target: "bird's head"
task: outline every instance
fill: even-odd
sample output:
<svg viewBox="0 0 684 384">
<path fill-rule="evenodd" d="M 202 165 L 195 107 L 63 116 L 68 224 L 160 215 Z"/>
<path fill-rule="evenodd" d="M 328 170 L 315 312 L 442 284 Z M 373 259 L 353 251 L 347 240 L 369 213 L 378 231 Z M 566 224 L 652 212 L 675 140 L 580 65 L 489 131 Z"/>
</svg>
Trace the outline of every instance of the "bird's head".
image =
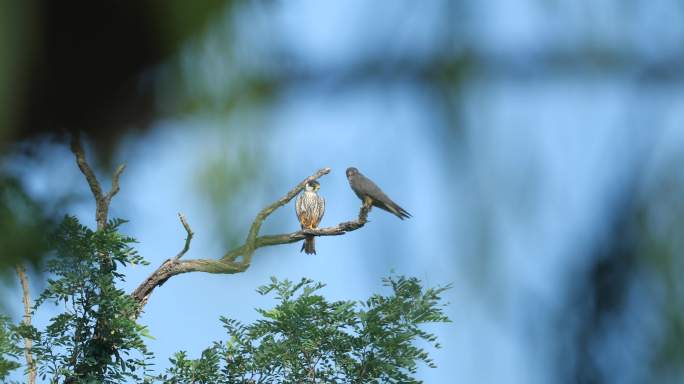
<svg viewBox="0 0 684 384">
<path fill-rule="evenodd" d="M 313 180 L 309 182 L 308 182 L 305 187 L 306 191 L 318 191 L 320 188 L 320 184 L 318 181 L 314 180 Z"/>
<path fill-rule="evenodd" d="M 358 175 L 359 173 L 358 169 L 354 167 L 348 167 L 346 171 L 346 176 L 349 178 L 353 176 Z"/>
</svg>

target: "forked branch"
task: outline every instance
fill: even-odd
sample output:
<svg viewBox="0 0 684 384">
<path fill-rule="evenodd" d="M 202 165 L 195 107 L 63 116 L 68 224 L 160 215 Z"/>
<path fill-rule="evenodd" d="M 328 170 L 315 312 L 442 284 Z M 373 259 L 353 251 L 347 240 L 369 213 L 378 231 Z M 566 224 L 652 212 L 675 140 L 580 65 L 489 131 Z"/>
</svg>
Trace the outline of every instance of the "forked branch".
<svg viewBox="0 0 684 384">
<path fill-rule="evenodd" d="M 77 164 L 84 175 L 94 197 L 96 204 L 96 215 L 97 229 L 100 230 L 104 228 L 107 222 L 109 206 L 113 197 L 120 191 L 119 179 L 125 168 L 124 164 L 118 166 L 113 175 L 112 180 L 112 186 L 109 192 L 103 194 L 101 186 L 94 172 L 87 162 L 80 138 L 79 133 L 74 133 L 71 138 L 71 150 L 75 155 Z"/>
</svg>

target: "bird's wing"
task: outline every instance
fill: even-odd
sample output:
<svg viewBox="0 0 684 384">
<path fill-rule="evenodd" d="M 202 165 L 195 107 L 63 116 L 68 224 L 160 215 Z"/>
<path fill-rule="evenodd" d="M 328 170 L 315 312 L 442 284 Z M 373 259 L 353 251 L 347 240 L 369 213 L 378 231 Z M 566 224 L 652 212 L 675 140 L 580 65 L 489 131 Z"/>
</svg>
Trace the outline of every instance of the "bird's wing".
<svg viewBox="0 0 684 384">
<path fill-rule="evenodd" d="M 397 204 L 390 198 L 371 180 L 363 176 L 363 187 L 367 195 L 371 197 L 374 203 L 373 205 L 392 213 L 402 219 L 410 217 L 411 215 Z"/>
<path fill-rule="evenodd" d="M 392 203 L 392 201 L 373 181 L 362 175 L 361 176 L 360 180 L 362 187 L 366 194 L 374 200 L 387 204 Z"/>
<path fill-rule="evenodd" d="M 301 192 L 295 202 L 295 211 L 299 222 L 302 223 L 302 214 L 304 211 L 302 204 L 303 197 Z"/>
<path fill-rule="evenodd" d="M 386 198 L 389 200 L 375 200 L 373 205 L 394 214 L 401 219 L 409 218 L 413 216 L 400 206 L 391 200 L 392 199 Z"/>
<path fill-rule="evenodd" d="M 323 217 L 325 212 L 325 200 L 322 196 L 318 196 L 317 202 L 319 206 L 317 212 L 318 212 L 318 216 L 316 217 L 314 226 L 318 226 L 322 220 Z"/>
<path fill-rule="evenodd" d="M 373 181 L 361 174 L 357 174 L 355 182 L 356 188 L 360 194 L 365 196 L 369 196 L 373 198 L 378 198 L 382 196 L 386 197 L 382 191 Z"/>
</svg>

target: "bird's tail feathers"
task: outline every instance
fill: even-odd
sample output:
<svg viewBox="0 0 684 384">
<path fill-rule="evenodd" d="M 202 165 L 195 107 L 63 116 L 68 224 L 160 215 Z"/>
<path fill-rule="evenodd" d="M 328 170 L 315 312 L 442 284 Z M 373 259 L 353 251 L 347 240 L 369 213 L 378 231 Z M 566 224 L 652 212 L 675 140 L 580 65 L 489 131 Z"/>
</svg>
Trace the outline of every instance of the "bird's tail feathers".
<svg viewBox="0 0 684 384">
<path fill-rule="evenodd" d="M 412 215 L 404 209 L 397 204 L 392 202 L 389 206 L 393 213 L 402 220 L 412 217 Z"/>
<path fill-rule="evenodd" d="M 305 240 L 300 251 L 300 252 L 303 251 L 307 254 L 316 254 L 315 247 L 315 236 L 311 235 L 307 235 Z"/>
</svg>

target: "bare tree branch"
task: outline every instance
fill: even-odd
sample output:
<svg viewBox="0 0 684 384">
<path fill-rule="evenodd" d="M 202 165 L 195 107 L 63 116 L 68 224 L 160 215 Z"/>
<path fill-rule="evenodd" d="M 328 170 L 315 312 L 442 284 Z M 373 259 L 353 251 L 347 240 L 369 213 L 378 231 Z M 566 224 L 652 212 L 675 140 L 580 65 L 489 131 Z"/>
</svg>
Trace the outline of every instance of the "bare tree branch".
<svg viewBox="0 0 684 384">
<path fill-rule="evenodd" d="M 112 186 L 110 191 L 106 194 L 107 203 L 110 203 L 112 198 L 118 193 L 120 189 L 119 180 L 121 175 L 125 169 L 125 164 L 120 164 L 117 168 L 114 173 L 112 179 Z"/>
<path fill-rule="evenodd" d="M 155 288 L 162 285 L 170 278 L 176 275 L 191 272 L 201 272 L 221 274 L 230 274 L 244 272 L 250 265 L 253 254 L 257 249 L 262 247 L 293 243 L 305 239 L 307 235 L 322 236 L 335 236 L 359 229 L 365 225 L 371 206 L 363 203 L 356 220 L 343 222 L 331 227 L 303 230 L 285 234 L 259 236 L 259 232 L 263 223 L 274 211 L 290 202 L 296 195 L 302 191 L 307 183 L 317 179 L 329 173 L 331 168 L 323 168 L 303 180 L 281 198 L 264 208 L 257 214 L 251 225 L 244 244 L 227 252 L 219 259 L 204 259 L 180 260 L 188 251 L 194 234 L 185 217 L 179 213 L 180 221 L 187 233 L 183 249 L 173 258 L 165 261 L 130 294 L 140 304 L 139 309 L 141 311 Z M 75 154 L 77 163 L 81 171 L 85 176 L 96 202 L 96 216 L 98 231 L 106 226 L 109 206 L 112 198 L 120 191 L 119 179 L 126 166 L 120 165 L 113 174 L 111 191 L 103 195 L 101 186 L 92 169 L 88 164 L 78 135 L 73 135 L 71 143 L 71 150 Z M 107 258 L 103 255 L 103 268 L 107 265 Z"/>
<path fill-rule="evenodd" d="M 203 259 L 185 260 L 171 259 L 167 260 L 135 289 L 131 294 L 140 304 L 140 308 L 144 307 L 155 288 L 162 285 L 170 278 L 176 275 L 191 272 L 200 272 L 222 274 L 231 274 L 243 272 L 249 267 L 252 256 L 256 249 L 263 247 L 293 243 L 305 239 L 306 235 L 323 236 L 337 236 L 363 227 L 367 221 L 367 216 L 371 208 L 371 205 L 363 205 L 356 220 L 344 222 L 334 226 L 309 230 L 301 230 L 296 232 L 285 234 L 258 236 L 261 225 L 270 214 L 290 201 L 300 192 L 309 181 L 315 180 L 330 172 L 330 168 L 324 168 L 305 179 L 280 199 L 260 211 L 254 219 L 244 244 L 229 251 L 221 258 L 216 260 L 210 259 Z M 242 256 L 242 261 L 236 260 Z"/>
<path fill-rule="evenodd" d="M 184 245 L 183 249 L 175 256 L 173 260 L 176 261 L 180 259 L 189 249 L 191 241 L 193 237 L 194 233 L 190 227 L 185 217 L 182 213 L 178 214 L 181 223 L 186 231 L 187 235 Z"/>
<path fill-rule="evenodd" d="M 23 297 L 24 312 L 23 325 L 31 325 L 31 302 L 28 281 L 25 269 L 22 265 L 16 265 L 16 270 L 22 287 Z M 31 350 L 32 350 L 32 339 L 25 337 L 24 340 L 24 354 L 28 369 L 27 370 L 27 384 L 35 384 L 36 380 L 36 370 Z"/>
<path fill-rule="evenodd" d="M 94 172 L 87 162 L 80 138 L 79 133 L 73 133 L 71 140 L 71 150 L 75 155 L 77 164 L 84 175 L 94 197 L 96 204 L 96 214 L 97 230 L 103 229 L 106 225 L 108 217 L 108 212 L 111 199 L 120 191 L 119 180 L 121 175 L 125 169 L 125 165 L 120 165 L 114 172 L 112 180 L 112 188 L 108 193 L 103 195 L 101 186 Z"/>
</svg>

